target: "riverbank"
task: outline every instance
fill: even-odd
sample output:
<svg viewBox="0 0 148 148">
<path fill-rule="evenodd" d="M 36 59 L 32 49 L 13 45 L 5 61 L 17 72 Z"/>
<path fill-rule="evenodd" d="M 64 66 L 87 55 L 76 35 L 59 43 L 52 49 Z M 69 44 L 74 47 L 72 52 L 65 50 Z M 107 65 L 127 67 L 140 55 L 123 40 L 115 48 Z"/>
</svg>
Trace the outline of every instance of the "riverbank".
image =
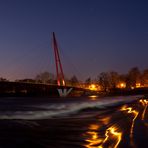
<svg viewBox="0 0 148 148">
<path fill-rule="evenodd" d="M 10 82 L 0 82 L 0 97 L 51 97 L 49 98 L 55 97 L 59 97 L 59 94 L 57 89 L 64 89 L 65 87 L 63 86 L 52 85 L 28 83 Z M 87 90 L 80 88 L 73 87 L 72 91 L 69 95 L 69 97 L 81 97 L 93 95 L 96 95 L 101 97 L 106 96 L 111 96 L 136 95 L 144 95 L 148 94 L 148 88 L 146 87 L 131 89 L 113 89 L 107 92 L 95 91 Z M 70 87 L 66 87 L 67 89 L 72 88 Z"/>
</svg>

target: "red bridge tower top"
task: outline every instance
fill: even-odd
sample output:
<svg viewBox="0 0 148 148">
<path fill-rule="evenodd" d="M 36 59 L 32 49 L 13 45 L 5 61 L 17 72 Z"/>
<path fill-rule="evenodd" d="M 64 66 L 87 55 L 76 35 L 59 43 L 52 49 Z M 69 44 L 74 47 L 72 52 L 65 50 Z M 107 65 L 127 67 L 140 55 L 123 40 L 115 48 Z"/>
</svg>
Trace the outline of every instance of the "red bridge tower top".
<svg viewBox="0 0 148 148">
<path fill-rule="evenodd" d="M 56 69 L 57 81 L 58 86 L 65 86 L 64 74 L 63 71 L 62 64 L 60 59 L 58 47 L 55 35 L 54 31 L 53 33 L 53 46 L 55 58 Z"/>
</svg>

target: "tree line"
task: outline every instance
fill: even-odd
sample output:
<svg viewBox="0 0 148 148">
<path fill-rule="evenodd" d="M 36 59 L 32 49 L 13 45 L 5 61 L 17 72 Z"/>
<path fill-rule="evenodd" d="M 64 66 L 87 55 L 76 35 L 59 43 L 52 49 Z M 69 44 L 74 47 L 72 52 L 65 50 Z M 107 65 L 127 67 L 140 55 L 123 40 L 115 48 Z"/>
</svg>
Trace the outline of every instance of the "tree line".
<svg viewBox="0 0 148 148">
<path fill-rule="evenodd" d="M 129 89 L 133 88 L 132 89 L 137 87 L 148 86 L 148 69 L 146 69 L 141 72 L 138 67 L 134 67 L 130 69 L 127 74 L 118 74 L 118 73 L 114 71 L 108 72 L 103 72 L 99 74 L 101 75 L 98 75 L 97 80 L 97 81 L 100 85 L 104 91 L 106 91 L 110 89 L 114 89 L 118 87 L 122 88 L 121 87 L 123 86 L 119 86 L 120 84 L 124 84 L 123 88 L 124 87 Z"/>
<path fill-rule="evenodd" d="M 94 83 L 100 86 L 101 90 L 103 91 L 107 91 L 111 89 L 115 89 L 119 87 L 120 84 L 124 84 L 123 88 L 124 87 L 130 89 L 130 88 L 134 88 L 138 85 L 139 86 L 143 86 L 148 87 L 148 69 L 144 69 L 143 71 L 140 71 L 138 67 L 134 67 L 130 69 L 127 74 L 119 74 L 119 73 L 115 71 L 105 72 L 101 72 L 95 79 L 91 79 L 91 77 L 88 77 L 83 84 L 88 85 Z M 48 72 L 44 72 L 39 74 L 33 79 L 29 79 L 17 80 L 15 81 L 22 82 L 40 83 L 49 84 L 57 84 L 56 80 L 56 76 L 54 76 L 54 74 Z M 76 77 L 78 76 L 73 75 L 70 79 L 66 78 L 66 84 L 69 85 L 74 86 L 78 86 L 82 85 L 82 81 L 81 81 Z M 0 81 L 7 81 L 7 79 L 0 77 Z"/>
</svg>

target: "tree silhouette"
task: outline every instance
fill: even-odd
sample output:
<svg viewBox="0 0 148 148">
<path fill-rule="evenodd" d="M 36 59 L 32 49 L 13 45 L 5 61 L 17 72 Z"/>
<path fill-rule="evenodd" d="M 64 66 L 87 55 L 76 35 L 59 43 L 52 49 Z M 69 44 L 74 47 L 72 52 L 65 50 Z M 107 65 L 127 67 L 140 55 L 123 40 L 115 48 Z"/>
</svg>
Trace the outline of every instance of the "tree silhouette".
<svg viewBox="0 0 148 148">
<path fill-rule="evenodd" d="M 148 69 L 145 69 L 142 74 L 142 83 L 144 86 L 148 86 Z"/>
<path fill-rule="evenodd" d="M 116 88 L 118 83 L 119 83 L 119 74 L 117 72 L 113 71 L 112 70 L 109 74 L 110 87 L 112 88 Z"/>
<path fill-rule="evenodd" d="M 103 91 L 108 91 L 110 87 L 109 73 L 105 72 L 104 72 L 100 73 L 100 75 L 98 77 L 98 82 L 101 87 Z"/>
<path fill-rule="evenodd" d="M 70 84 L 73 86 L 75 86 L 79 84 L 79 82 L 76 76 L 74 75 L 73 75 L 70 80 Z"/>
<path fill-rule="evenodd" d="M 42 83 L 53 83 L 54 79 L 54 75 L 51 73 L 47 72 L 43 72 L 43 73 L 38 74 L 35 78 L 36 81 Z"/>
<path fill-rule="evenodd" d="M 134 67 L 131 69 L 130 70 L 127 75 L 126 84 L 126 85 L 128 88 L 135 87 L 136 87 L 136 83 L 138 83 L 142 80 L 140 80 L 141 76 L 140 69 L 139 71 L 138 67 Z"/>
</svg>

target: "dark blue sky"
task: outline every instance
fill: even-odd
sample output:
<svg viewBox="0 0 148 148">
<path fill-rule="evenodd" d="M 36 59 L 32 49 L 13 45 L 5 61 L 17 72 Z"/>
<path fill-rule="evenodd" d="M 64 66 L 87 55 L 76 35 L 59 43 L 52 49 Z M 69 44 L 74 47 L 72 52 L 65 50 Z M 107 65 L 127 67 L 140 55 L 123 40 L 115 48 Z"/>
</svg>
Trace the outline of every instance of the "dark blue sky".
<svg viewBox="0 0 148 148">
<path fill-rule="evenodd" d="M 33 78 L 37 74 L 44 71 L 48 71 L 55 74 L 55 65 L 53 57 L 53 50 L 51 44 L 51 36 L 53 31 L 55 32 L 59 44 L 63 66 L 65 74 L 69 77 L 73 74 L 77 75 L 78 78 L 84 80 L 90 76 L 94 79 L 100 72 L 113 70 L 122 73 L 127 73 L 130 68 L 137 66 L 142 70 L 148 67 L 148 2 L 140 0 L 0 0 L 0 76 L 7 78 L 11 80 L 23 78 Z"/>
</svg>

